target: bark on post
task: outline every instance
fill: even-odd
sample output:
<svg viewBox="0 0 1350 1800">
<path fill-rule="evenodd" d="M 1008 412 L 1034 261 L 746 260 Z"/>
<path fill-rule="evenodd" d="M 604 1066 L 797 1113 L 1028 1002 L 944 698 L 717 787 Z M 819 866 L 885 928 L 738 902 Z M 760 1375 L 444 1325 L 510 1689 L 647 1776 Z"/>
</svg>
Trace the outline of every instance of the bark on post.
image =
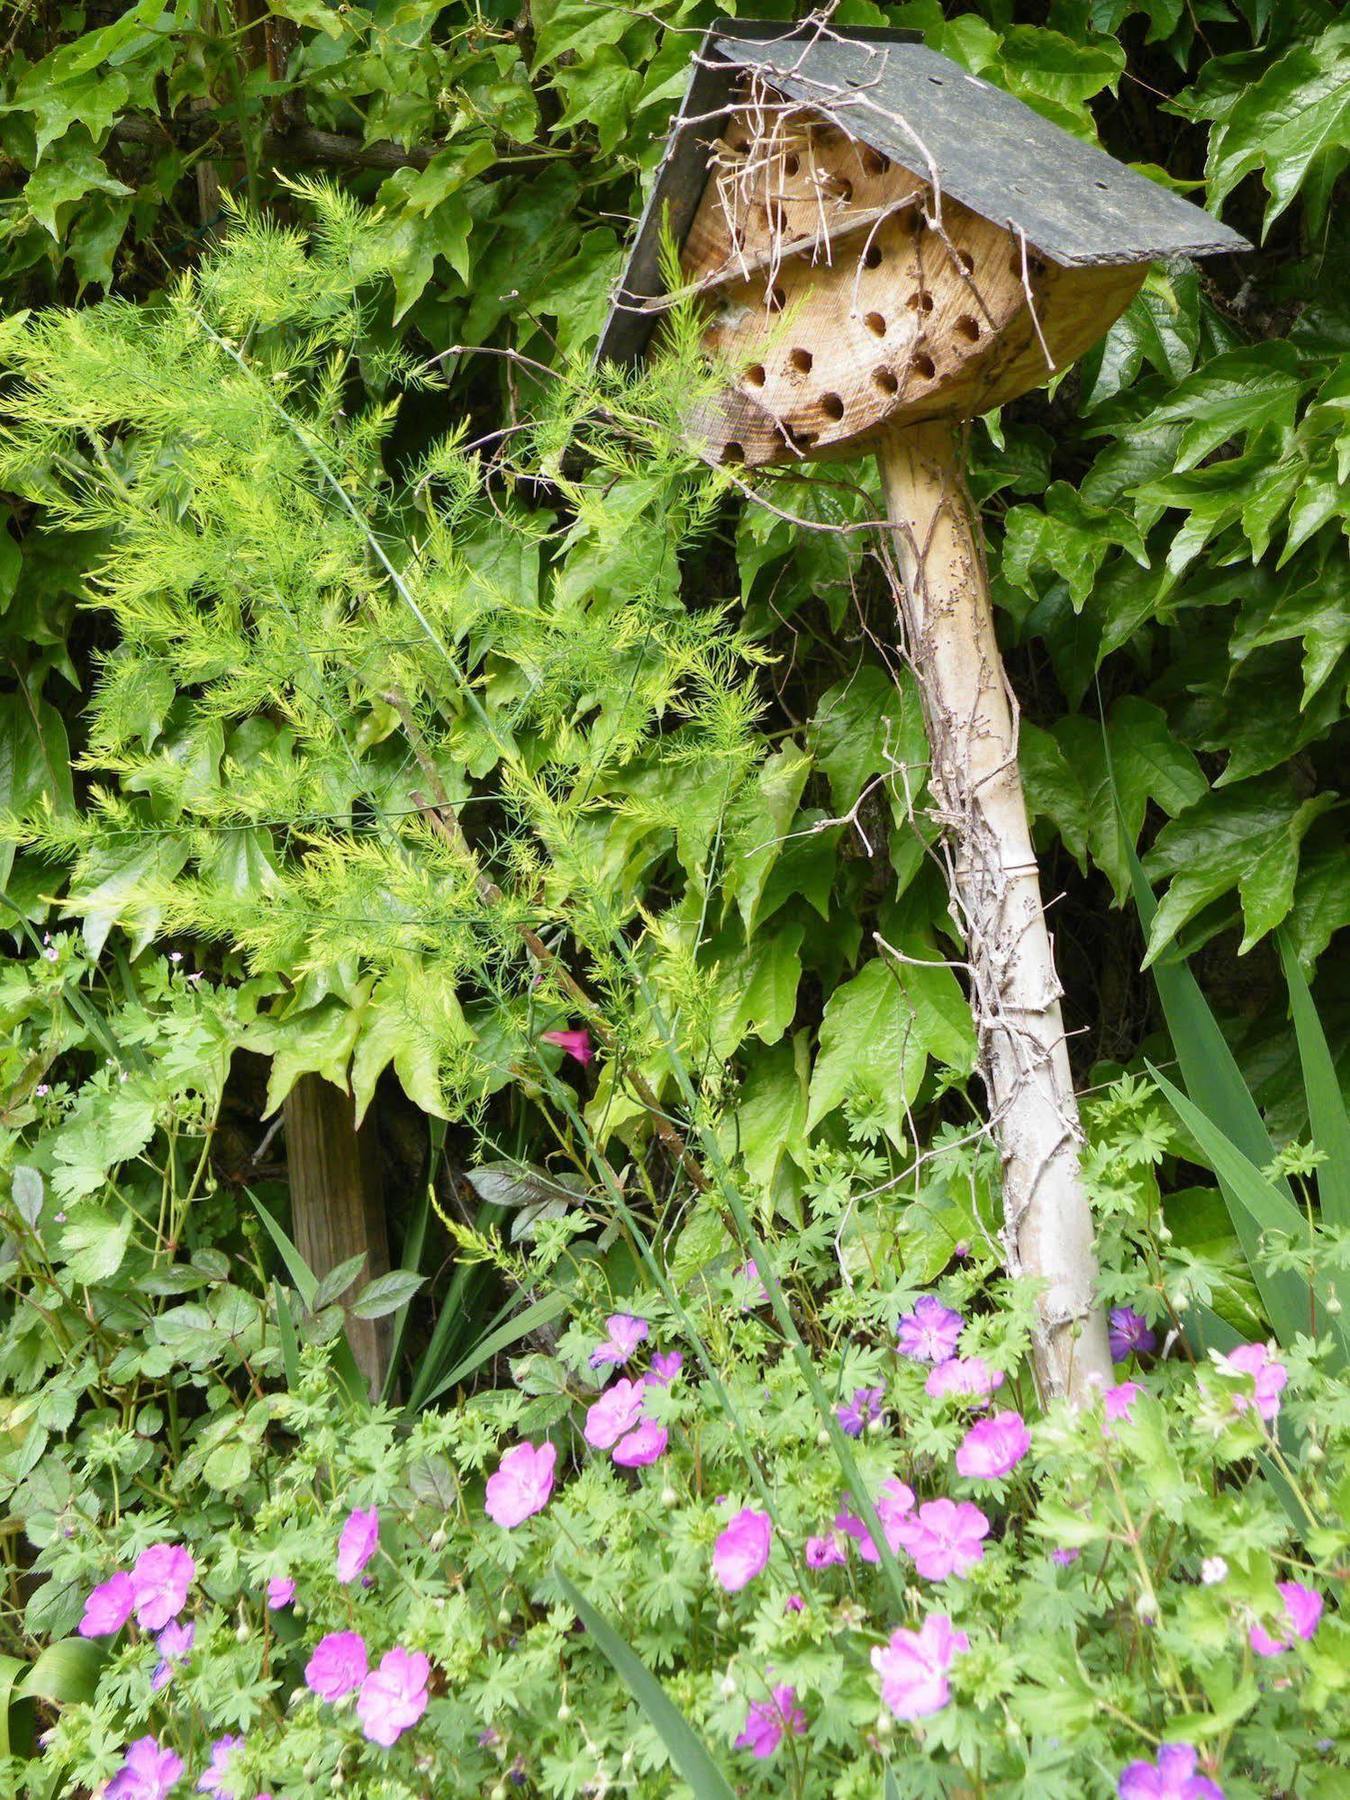
<svg viewBox="0 0 1350 1800">
<path fill-rule="evenodd" d="M 355 1128 L 354 1101 L 344 1090 L 311 1073 L 300 1076 L 285 1101 L 285 1130 L 294 1242 L 309 1268 L 320 1277 L 353 1255 L 366 1255 L 365 1280 L 389 1271 L 389 1258 L 380 1169 L 373 1117 L 369 1115 L 359 1131 Z M 374 1399 L 381 1393 L 389 1365 L 392 1320 L 365 1321 L 348 1314 L 346 1328 L 353 1355 Z"/>
<path fill-rule="evenodd" d="M 1018 767 L 1016 706 L 1000 659 L 975 515 L 964 486 L 954 428 L 945 420 L 899 431 L 880 449 L 879 460 L 901 585 L 898 597 L 907 649 L 919 675 L 931 754 L 930 790 L 950 848 L 954 908 L 965 936 L 981 1066 L 1003 1168 L 1004 1246 L 1009 1271 L 1044 1281 L 1033 1360 L 1042 1397 L 1085 1398 L 1092 1378 L 1110 1382 L 1112 1369 L 1104 1318 L 1096 1300 L 1097 1269 L 1092 1222 L 1078 1161 L 1081 1135 L 1061 1016 L 1060 996 Z"/>
</svg>

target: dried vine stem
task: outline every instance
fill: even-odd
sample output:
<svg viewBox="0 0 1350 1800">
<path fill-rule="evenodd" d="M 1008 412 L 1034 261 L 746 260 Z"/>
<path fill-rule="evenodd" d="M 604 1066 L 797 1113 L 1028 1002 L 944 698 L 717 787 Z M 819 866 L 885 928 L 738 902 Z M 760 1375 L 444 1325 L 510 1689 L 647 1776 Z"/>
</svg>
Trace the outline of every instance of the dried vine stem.
<svg viewBox="0 0 1350 1800">
<path fill-rule="evenodd" d="M 954 427 L 939 420 L 898 433 L 879 454 L 899 578 L 898 599 L 910 656 L 918 670 L 931 752 L 930 789 L 951 857 L 953 910 L 965 933 L 971 999 L 994 1136 L 1003 1164 L 1004 1254 L 1010 1272 L 1041 1280 L 1033 1359 L 1042 1398 L 1085 1399 L 1093 1382 L 1109 1382 L 1112 1368 L 1104 1319 L 1096 1298 L 1098 1274 L 1090 1213 L 1078 1158 L 1081 1135 L 1060 1010 L 1060 996 L 1017 762 L 1017 713 L 999 655 L 977 527 L 962 481 Z"/>
</svg>

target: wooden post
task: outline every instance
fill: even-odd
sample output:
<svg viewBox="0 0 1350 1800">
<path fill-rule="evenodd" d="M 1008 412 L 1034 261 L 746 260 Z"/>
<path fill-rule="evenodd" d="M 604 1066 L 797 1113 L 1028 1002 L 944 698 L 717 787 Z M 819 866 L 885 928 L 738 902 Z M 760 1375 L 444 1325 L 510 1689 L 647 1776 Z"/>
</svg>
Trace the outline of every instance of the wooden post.
<svg viewBox="0 0 1350 1800">
<path fill-rule="evenodd" d="M 320 1277 L 359 1252 L 367 1257 L 366 1281 L 389 1270 L 389 1258 L 380 1169 L 373 1116 L 369 1114 L 359 1132 L 354 1125 L 354 1101 L 348 1093 L 311 1072 L 299 1078 L 284 1101 L 287 1160 L 291 1194 L 293 1237 L 299 1252 L 315 1275 Z M 347 1334 L 357 1364 L 369 1386 L 372 1398 L 379 1397 L 389 1367 L 391 1319 L 370 1321 L 348 1316 Z"/>
<path fill-rule="evenodd" d="M 1085 1399 L 1091 1381 L 1113 1379 L 1105 1322 L 1096 1298 L 1097 1269 L 1091 1216 L 1079 1167 L 1080 1128 L 1060 1010 L 1060 996 L 1018 767 L 1016 708 L 1000 658 L 975 516 L 962 478 L 957 441 L 951 422 L 940 420 L 908 427 L 887 440 L 878 455 L 901 585 L 898 596 L 909 654 L 919 675 L 931 754 L 930 789 L 950 849 L 954 913 L 965 934 L 981 1067 L 1003 1168 L 1005 1255 L 1010 1272 L 1043 1280 L 1033 1361 L 1043 1398 Z"/>
</svg>

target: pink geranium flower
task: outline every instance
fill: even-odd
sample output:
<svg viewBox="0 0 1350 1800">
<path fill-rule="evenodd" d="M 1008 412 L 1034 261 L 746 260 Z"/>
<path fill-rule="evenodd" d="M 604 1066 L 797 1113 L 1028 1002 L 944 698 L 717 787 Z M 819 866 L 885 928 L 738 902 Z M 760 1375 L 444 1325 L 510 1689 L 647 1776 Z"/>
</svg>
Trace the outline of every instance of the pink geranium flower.
<svg viewBox="0 0 1350 1800">
<path fill-rule="evenodd" d="M 871 1663 L 881 1678 L 881 1700 L 897 1720 L 909 1721 L 933 1715 L 944 1708 L 950 1699 L 948 1672 L 957 1655 L 969 1649 L 968 1635 L 954 1630 L 947 1615 L 928 1614 L 918 1632 L 897 1628 L 886 1645 L 872 1648 Z"/>
<path fill-rule="evenodd" d="M 1232 1401 L 1234 1411 L 1241 1413 L 1254 1404 L 1259 1416 L 1266 1421 L 1274 1421 L 1280 1409 L 1280 1395 L 1288 1380 L 1288 1372 L 1285 1366 L 1273 1357 L 1268 1346 L 1261 1343 L 1242 1344 L 1220 1359 L 1220 1365 L 1227 1373 L 1252 1377 L 1254 1385 L 1254 1394 L 1234 1393 Z"/>
<path fill-rule="evenodd" d="M 129 1573 L 119 1571 L 91 1591 L 85 1602 L 84 1612 L 77 1629 L 79 1635 L 88 1638 L 114 1634 L 124 1626 L 136 1605 L 134 1584 Z M 139 1742 L 153 1742 L 147 1739 Z"/>
<path fill-rule="evenodd" d="M 1105 1390 L 1103 1397 L 1106 1418 L 1108 1422 L 1131 1422 L 1133 1404 L 1145 1390 L 1142 1384 L 1133 1380 L 1128 1380 Z"/>
<path fill-rule="evenodd" d="M 646 1467 L 655 1463 L 665 1453 L 668 1443 L 668 1434 L 665 1428 L 650 1420 L 644 1420 L 620 1439 L 612 1451 L 612 1460 L 617 1465 L 628 1468 Z"/>
<path fill-rule="evenodd" d="M 583 1066 L 587 1066 L 594 1056 L 589 1032 L 583 1028 L 542 1032 L 540 1041 L 557 1046 Z"/>
<path fill-rule="evenodd" d="M 1136 1761 L 1127 1766 L 1119 1777 L 1117 1791 L 1119 1800 L 1224 1800 L 1221 1788 L 1210 1779 L 1193 1774 L 1198 1754 L 1190 1744 L 1172 1744 L 1161 1746 L 1155 1763 Z"/>
<path fill-rule="evenodd" d="M 732 1519 L 715 1541 L 711 1571 L 719 1585 L 728 1592 L 740 1591 L 763 1570 L 768 1561 L 772 1542 L 772 1525 L 768 1515 L 745 1507 Z"/>
<path fill-rule="evenodd" d="M 184 1765 L 180 1756 L 171 1749 L 161 1749 L 155 1737 L 147 1736 L 132 1743 L 128 1748 L 124 1762 L 103 1791 L 105 1800 L 164 1800 L 182 1775 Z"/>
<path fill-rule="evenodd" d="M 359 1633 L 345 1631 L 327 1634 L 315 1646 L 304 1671 L 305 1684 L 323 1700 L 336 1701 L 358 1688 L 367 1674 L 368 1662 L 366 1646 Z"/>
<path fill-rule="evenodd" d="M 496 1471 L 486 1484 L 485 1509 L 494 1522 L 506 1529 L 513 1529 L 526 1519 L 542 1510 L 549 1500 L 553 1488 L 556 1448 L 551 1442 L 546 1441 L 537 1448 L 532 1443 L 524 1442 L 505 1452 Z"/>
<path fill-rule="evenodd" d="M 1021 1416 L 1013 1411 L 1003 1411 L 973 1425 L 966 1434 L 956 1453 L 956 1465 L 960 1474 L 973 1479 L 996 1480 L 1009 1473 L 1030 1449 L 1030 1435 Z"/>
<path fill-rule="evenodd" d="M 635 1316 L 621 1313 L 610 1316 L 606 1322 L 607 1336 L 590 1355 L 589 1362 L 593 1369 L 607 1364 L 620 1365 L 626 1363 L 649 1334 L 648 1321 Z"/>
<path fill-rule="evenodd" d="M 896 1477 L 883 1482 L 874 1504 L 889 1549 L 895 1554 L 903 1542 L 905 1522 L 914 1505 L 915 1496 L 910 1488 Z M 836 1527 L 857 1542 L 860 1558 L 870 1564 L 879 1564 L 880 1554 L 869 1530 L 861 1518 L 850 1511 L 844 1509 L 834 1518 Z"/>
<path fill-rule="evenodd" d="M 932 1398 L 956 1397 L 972 1399 L 978 1406 L 986 1406 L 994 1391 L 1003 1384 L 1005 1378 L 1002 1371 L 993 1370 L 982 1357 L 951 1357 L 936 1364 L 925 1381 L 925 1392 Z"/>
<path fill-rule="evenodd" d="M 681 1373 L 683 1359 L 680 1352 L 657 1352 L 652 1355 L 650 1371 L 645 1379 L 649 1382 L 664 1386 L 670 1384 Z"/>
<path fill-rule="evenodd" d="M 804 1548 L 804 1559 L 809 1569 L 822 1569 L 830 1566 L 846 1564 L 847 1552 L 840 1533 L 835 1531 L 828 1534 L 807 1537 Z"/>
<path fill-rule="evenodd" d="M 337 1579 L 347 1585 L 363 1572 L 378 1548 L 379 1534 L 379 1515 L 376 1507 L 365 1509 L 353 1509 L 342 1526 L 338 1541 L 336 1565 Z"/>
<path fill-rule="evenodd" d="M 609 1388 L 588 1408 L 583 1434 L 588 1445 L 597 1449 L 610 1449 L 642 1420 L 645 1391 L 643 1383 L 622 1378 Z"/>
<path fill-rule="evenodd" d="M 835 1415 L 843 1431 L 852 1438 L 860 1437 L 868 1424 L 882 1416 L 884 1391 L 881 1387 L 855 1389 L 851 1400 L 843 1402 L 835 1407 Z"/>
<path fill-rule="evenodd" d="M 804 1714 L 796 1704 L 795 1688 L 785 1684 L 773 1688 L 771 1700 L 753 1703 L 749 1706 L 745 1728 L 735 1740 L 735 1748 L 748 1749 L 756 1759 L 764 1760 L 772 1756 L 787 1733 L 799 1735 L 805 1732 L 807 1722 Z"/>
<path fill-rule="evenodd" d="M 195 1560 L 183 1546 L 157 1543 L 140 1552 L 131 1572 L 137 1623 L 147 1631 L 159 1631 L 184 1608 L 189 1588 L 195 1576 Z"/>
<path fill-rule="evenodd" d="M 233 1780 L 231 1766 L 235 1753 L 243 1748 L 245 1739 L 241 1736 L 226 1734 L 212 1743 L 210 1763 L 197 1782 L 197 1791 L 214 1795 L 217 1800 L 240 1800 L 236 1789 L 225 1785 L 228 1780 Z"/>
<path fill-rule="evenodd" d="M 266 1598 L 268 1608 L 272 1610 L 284 1609 L 292 1603 L 296 1592 L 296 1582 L 288 1576 L 280 1576 L 269 1579 Z"/>
<path fill-rule="evenodd" d="M 176 1663 L 185 1659 L 191 1650 L 195 1637 L 195 1626 L 191 1621 L 183 1622 L 175 1621 L 166 1626 L 156 1639 L 156 1646 L 161 1658 L 153 1673 L 151 1683 L 152 1691 L 158 1692 L 171 1681 Z"/>
<path fill-rule="evenodd" d="M 1317 1630 L 1324 1604 L 1323 1597 L 1313 1589 L 1295 1580 L 1277 1584 L 1277 1590 L 1281 1596 L 1288 1636 L 1275 1637 L 1258 1624 L 1253 1624 L 1249 1633 L 1249 1641 L 1254 1652 L 1263 1657 L 1271 1657 L 1287 1651 L 1295 1637 L 1304 1640 L 1310 1639 Z"/>
<path fill-rule="evenodd" d="M 912 1312 L 900 1318 L 897 1329 L 900 1354 L 912 1359 L 940 1363 L 952 1357 L 964 1326 L 962 1315 L 946 1306 L 934 1295 L 922 1295 L 916 1302 Z"/>
<path fill-rule="evenodd" d="M 361 1686 L 356 1708 L 365 1738 L 388 1748 L 423 1716 L 428 1702 L 429 1659 L 425 1654 L 396 1647 L 385 1654 L 376 1670 L 367 1675 Z"/>
<path fill-rule="evenodd" d="M 903 1521 L 901 1543 L 913 1560 L 918 1573 L 926 1579 L 937 1581 L 952 1575 L 963 1577 L 981 1561 L 984 1553 L 983 1541 L 990 1528 L 989 1520 L 978 1506 L 968 1502 L 956 1503 L 946 1497 L 923 1503 L 914 1517 Z"/>
</svg>

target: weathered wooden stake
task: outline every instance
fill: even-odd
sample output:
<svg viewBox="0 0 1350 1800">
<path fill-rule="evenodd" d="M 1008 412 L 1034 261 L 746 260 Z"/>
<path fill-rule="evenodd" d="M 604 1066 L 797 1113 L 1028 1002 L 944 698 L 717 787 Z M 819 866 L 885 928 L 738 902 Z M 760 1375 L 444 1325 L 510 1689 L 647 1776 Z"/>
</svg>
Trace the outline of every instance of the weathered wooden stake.
<svg viewBox="0 0 1350 1800">
<path fill-rule="evenodd" d="M 298 1078 L 285 1101 L 285 1130 L 294 1242 L 309 1268 L 320 1277 L 357 1253 L 366 1255 L 365 1281 L 388 1271 L 389 1259 L 381 1174 L 373 1115 L 357 1130 L 352 1096 L 312 1072 Z M 389 1365 L 391 1333 L 389 1318 L 369 1322 L 347 1314 L 347 1335 L 356 1361 L 374 1399 L 381 1393 Z"/>
</svg>

